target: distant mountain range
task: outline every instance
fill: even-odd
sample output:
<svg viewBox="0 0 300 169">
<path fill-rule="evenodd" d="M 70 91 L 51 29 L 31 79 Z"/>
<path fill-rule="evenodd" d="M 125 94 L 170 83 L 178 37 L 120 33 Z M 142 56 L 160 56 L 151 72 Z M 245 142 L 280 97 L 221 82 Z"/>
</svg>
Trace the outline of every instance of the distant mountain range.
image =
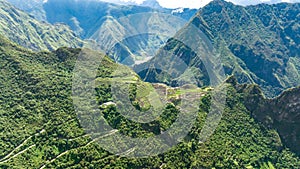
<svg viewBox="0 0 300 169">
<path fill-rule="evenodd" d="M 197 120 L 189 135 L 179 145 L 175 146 L 168 152 L 153 157 L 133 159 L 121 158 L 101 148 L 99 144 L 91 139 L 91 135 L 85 132 L 75 112 L 71 94 L 72 90 L 72 84 L 73 70 L 77 59 L 82 52 L 87 52 L 95 57 L 102 57 L 102 63 L 97 74 L 97 81 L 102 83 L 96 87 L 97 95 L 97 101 L 105 118 L 112 127 L 124 135 L 140 137 L 151 137 L 160 133 L 168 128 L 176 117 L 177 109 L 170 103 L 159 118 L 149 124 L 141 124 L 130 121 L 119 114 L 114 104 L 102 106 L 105 102 L 110 104 L 113 100 L 109 84 L 116 79 L 111 78 L 113 74 L 118 75 L 115 71 L 118 65 L 103 54 L 89 50 L 62 48 L 52 52 L 32 52 L 21 47 L 0 36 L 0 65 L 2 70 L 0 76 L 1 91 L 0 96 L 0 114 L 0 146 L 0 168 L 81 168 L 87 166 L 91 168 L 158 168 L 162 166 L 173 168 L 276 168 L 297 168 L 300 164 L 300 159 L 294 152 L 298 151 L 299 124 L 298 115 L 289 112 L 299 112 L 297 106 L 291 98 L 297 99 L 298 89 L 287 92 L 277 99 L 268 101 L 263 98 L 258 87 L 254 85 L 238 85 L 234 80 L 228 79 L 229 84 L 226 107 L 219 125 L 213 135 L 207 141 L 202 142 L 201 131 L 209 111 L 210 96 L 205 89 L 200 90 L 205 94 L 201 99 Z M 146 105 L 142 95 L 151 91 L 148 85 L 140 80 L 131 69 L 122 65 L 124 71 L 119 72 L 125 84 L 128 80 L 137 80 L 139 86 L 133 87 L 129 91 L 136 104 Z M 93 128 L 98 127 L 98 118 L 90 118 L 88 124 L 93 124 Z M 277 110 L 282 110 L 283 116 L 277 114 Z M 283 107 L 274 110 L 270 106 Z M 86 115 L 92 116 L 90 112 L 82 112 Z M 114 147 L 114 139 L 109 147 Z M 117 84 L 123 84 L 120 78 Z"/>
<path fill-rule="evenodd" d="M 40 19 L 44 18 L 47 22 L 39 21 L 32 16 L 6 2 L 0 1 L 0 160 L 0 168 L 163 168 L 243 168 L 250 169 L 299 168 L 300 164 L 300 114 L 299 98 L 300 60 L 300 23 L 300 4 L 292 4 L 282 3 L 274 5 L 261 4 L 254 6 L 243 7 L 221 0 L 215 0 L 192 16 L 192 10 L 186 9 L 174 11 L 174 9 L 156 9 L 138 6 L 124 6 L 102 2 L 87 2 L 72 0 L 49 0 L 48 2 L 34 1 L 38 4 L 35 9 Z M 116 148 L 114 134 L 118 133 L 135 138 L 149 138 L 163 133 L 171 127 L 181 110 L 179 100 L 187 94 L 172 87 L 192 76 L 190 72 L 194 73 L 198 87 L 188 88 L 187 92 L 200 94 L 199 103 L 196 120 L 189 134 L 169 151 L 155 156 L 144 158 L 124 158 L 107 151 L 97 143 L 97 139 L 107 138 L 110 147 Z M 95 73 L 96 78 L 94 102 L 99 109 L 99 114 L 94 114 L 88 105 L 74 106 L 74 100 L 79 99 L 82 93 L 74 97 L 74 70 L 77 60 L 82 54 L 101 59 L 101 63 Z M 147 109 L 153 98 L 148 96 L 153 92 L 155 86 L 161 89 L 168 100 L 168 104 L 163 107 L 162 114 L 150 123 L 139 123 L 125 118 L 118 109 L 117 104 L 122 106 L 123 102 L 117 102 L 113 95 L 112 84 L 118 86 L 121 93 L 128 95 L 131 104 L 139 110 Z M 216 80 L 219 72 L 224 72 L 228 86 L 224 112 L 216 130 L 207 140 L 203 141 L 202 129 L 205 124 L 214 125 L 215 120 L 209 118 L 211 102 L 214 91 L 219 90 L 218 86 L 211 87 L 209 69 L 204 66 L 209 64 L 216 73 Z M 127 37 L 132 34 L 122 30 L 140 30 L 133 25 L 155 25 L 155 11 L 171 18 L 160 17 L 162 26 L 154 30 L 161 32 L 169 29 L 175 32 L 173 37 L 167 38 L 145 34 Z M 150 52 L 148 46 L 152 46 L 159 51 L 152 59 L 133 68 L 137 71 L 146 66 L 148 69 L 139 73 L 141 77 L 130 68 L 118 63 L 129 59 L 128 65 L 132 65 L 135 59 L 144 52 Z M 112 42 L 105 36 L 126 37 L 114 46 L 111 54 L 78 47 L 88 43 L 80 39 L 95 42 L 95 46 L 104 46 Z M 103 118 L 115 130 L 103 136 L 85 129 L 84 125 L 100 131 Z M 90 64 L 80 68 L 84 76 L 88 76 Z M 222 61 L 222 67 L 215 63 L 209 63 L 212 56 Z M 138 19 L 128 22 L 129 14 L 138 15 Z M 180 59 L 186 67 L 181 67 L 174 56 Z M 35 4 L 26 4 L 24 8 L 32 9 Z M 76 80 L 89 84 L 85 77 Z M 167 68 L 165 72 L 158 70 L 159 66 Z M 267 99 L 264 93 L 268 96 L 278 96 L 272 99 Z M 123 153 L 136 153 L 135 149 Z M 191 69 L 188 73 L 182 74 L 187 68 Z M 139 15 L 150 11 L 151 15 Z M 178 18 L 182 18 L 182 23 L 178 23 Z M 208 61 L 199 59 L 208 57 Z M 217 103 L 215 107 L 223 107 Z M 192 51 L 199 48 L 199 52 Z M 110 33 L 104 32 L 110 29 Z M 79 107 L 80 113 L 76 112 Z"/>
<path fill-rule="evenodd" d="M 28 14 L 16 8 L 10 4 L 4 1 L 0 1 L 0 33 L 8 38 L 13 41 L 25 47 L 35 50 L 54 50 L 61 46 L 74 47 L 78 47 L 83 46 L 83 41 L 67 26 L 63 24 L 56 24 L 52 25 L 48 23 L 38 21 Z"/>
<path fill-rule="evenodd" d="M 76 32 L 80 34 L 84 38 L 88 38 L 93 32 L 92 28 L 91 28 L 93 24 L 99 27 L 105 21 L 106 17 L 111 16 L 114 18 L 117 18 L 137 13 L 154 12 L 158 12 L 167 14 L 171 14 L 182 18 L 188 21 L 196 13 L 197 9 L 192 9 L 184 8 L 180 10 L 174 9 L 163 8 L 154 0 L 149 0 L 145 1 L 141 4 L 137 4 L 132 2 L 114 1 L 110 1 L 106 2 L 98 0 L 66 0 L 62 1 L 56 0 L 27 0 L 25 4 L 24 1 L 16 0 L 6 0 L 11 3 L 17 7 L 29 13 L 31 13 L 38 19 L 52 23 L 62 22 L 67 24 Z M 78 22 L 79 28 L 75 26 L 74 19 L 75 17 Z M 59 14 L 54 11 L 59 9 L 60 13 Z M 122 4 L 124 5 L 117 5 Z"/>
<path fill-rule="evenodd" d="M 163 7 L 155 0 L 146 0 L 139 4 L 135 2 L 131 1 L 127 1 L 126 3 L 126 1 L 118 0 L 99 0 L 101 1 L 113 3 L 121 5 L 131 5 L 142 6 L 149 7 L 155 9 L 163 9 Z"/>
<path fill-rule="evenodd" d="M 236 75 L 240 83 L 256 83 L 260 85 L 268 96 L 273 96 L 279 94 L 282 90 L 299 85 L 300 73 L 299 65 L 300 43 L 300 22 L 300 3 L 291 4 L 283 3 L 272 5 L 262 4 L 247 7 L 237 6 L 229 2 L 219 0 L 215 0 L 200 10 L 190 23 L 202 31 L 211 42 L 216 50 L 216 55 L 220 55 L 223 64 L 224 70 L 227 75 Z M 199 72 L 198 85 L 208 85 L 209 81 L 209 77 L 205 74 L 206 70 L 201 61 L 194 60 L 199 57 L 189 47 L 179 43 L 176 39 L 170 39 L 162 52 L 166 50 L 176 56 L 180 56 L 182 59 L 187 61 L 187 65 L 194 68 Z M 153 69 L 149 72 L 143 72 L 139 74 L 148 81 L 159 82 L 164 82 L 168 84 L 172 84 L 172 78 L 166 81 L 162 81 L 165 75 Z M 189 29 L 183 28 L 176 37 L 178 39 L 186 39 L 191 33 Z M 141 66 L 148 67 L 151 62 L 157 63 L 156 60 L 170 59 L 158 53 L 156 57 Z"/>
<path fill-rule="evenodd" d="M 46 21 L 52 24 L 62 23 L 66 24 L 80 37 L 85 40 L 92 40 L 101 45 L 101 50 L 108 54 L 117 61 L 128 65 L 132 65 L 136 62 L 142 62 L 146 59 L 154 56 L 156 51 L 171 37 L 198 11 L 194 9 L 187 9 L 175 10 L 158 7 L 154 9 L 149 7 L 153 1 L 145 1 L 143 5 L 136 6 L 138 5 L 124 6 L 100 1 L 70 0 L 60 1 L 62 0 L 33 1 L 31 5 L 24 6 L 22 2 L 12 0 L 11 2 L 20 8 L 30 13 L 42 21 Z M 160 20 L 160 29 L 167 28 L 169 32 L 175 32 L 168 37 L 160 35 L 164 32 L 163 31 L 156 35 L 144 34 L 135 35 L 135 37 L 127 37 L 128 32 L 129 30 L 134 30 L 136 25 L 131 25 L 125 26 L 126 24 L 122 23 L 118 23 L 120 18 L 124 18 L 131 15 L 140 15 L 144 15 L 144 19 L 141 19 L 140 25 L 144 24 L 145 30 L 148 30 L 145 26 L 150 24 L 149 18 L 156 18 L 156 20 Z M 103 44 L 110 44 L 105 37 L 126 37 L 119 42 L 112 46 L 103 46 Z M 113 26 L 111 23 L 108 27 L 119 27 L 117 29 L 128 30 L 128 31 L 120 34 L 117 34 L 118 31 L 112 32 L 108 30 L 107 26 L 111 21 L 115 22 Z M 147 44 L 151 44 L 151 49 L 147 48 Z M 166 15 L 174 16 L 171 20 Z M 163 14 L 158 17 L 155 13 Z M 173 19 L 179 17 L 176 21 Z M 117 28 L 108 28 L 112 30 Z M 126 43 L 129 41 L 128 38 L 130 39 L 130 43 Z M 100 32 L 102 36 L 98 36 Z M 121 25 L 122 28 L 117 26 Z M 113 38 L 109 38 L 110 41 Z"/>
</svg>

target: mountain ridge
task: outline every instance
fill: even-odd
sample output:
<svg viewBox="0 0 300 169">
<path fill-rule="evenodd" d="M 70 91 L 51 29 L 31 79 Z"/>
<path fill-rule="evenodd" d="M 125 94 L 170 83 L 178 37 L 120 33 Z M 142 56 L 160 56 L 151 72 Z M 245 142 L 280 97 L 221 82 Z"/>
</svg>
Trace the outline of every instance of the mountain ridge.
<svg viewBox="0 0 300 169">
<path fill-rule="evenodd" d="M 1 6 L 0 11 L 1 18 L 0 19 L 0 32 L 7 37 L 13 41 L 25 47 L 29 48 L 33 50 L 54 50 L 59 47 L 64 46 L 75 47 L 79 47 L 83 45 L 83 41 L 78 38 L 74 33 L 68 26 L 61 24 L 51 25 L 44 22 L 40 22 L 36 20 L 31 16 L 24 12 L 17 9 L 8 3 L 4 1 L 0 1 Z"/>
<path fill-rule="evenodd" d="M 283 143 L 293 151 L 300 155 L 300 149 L 294 145 L 298 145 L 300 141 L 299 136 L 299 122 L 300 124 L 299 111 L 300 109 L 298 96 L 300 91 L 300 87 L 291 88 L 282 92 L 281 94 L 274 98 L 267 98 L 262 91 L 258 85 L 242 84 L 238 83 L 235 77 L 232 76 L 226 80 L 237 90 L 237 93 L 244 93 L 243 101 L 246 107 L 250 112 L 251 116 L 267 128 L 277 130 Z"/>
<path fill-rule="evenodd" d="M 273 97 L 279 94 L 284 89 L 299 85 L 299 77 L 300 70 L 296 61 L 299 57 L 299 39 L 297 32 L 299 29 L 299 20 L 297 20 L 297 14 L 300 12 L 299 3 L 293 4 L 284 3 L 273 5 L 262 4 L 254 6 L 243 7 L 235 5 L 232 3 L 221 0 L 215 0 L 199 10 L 195 17 L 191 20 L 190 25 L 195 26 L 204 33 L 214 46 L 217 55 L 219 54 L 223 63 L 224 72 L 228 75 L 236 74 L 240 83 L 258 83 L 269 97 Z M 192 51 L 182 51 L 178 50 L 183 47 L 179 45 L 168 50 L 173 51 L 181 52 L 173 54 L 177 55 L 183 55 Z M 206 71 L 199 65 L 191 63 L 190 66 L 195 67 L 204 73 Z M 192 60 L 196 56 L 188 55 L 184 56 L 186 60 Z M 281 24 L 276 24 L 277 15 Z M 166 46 L 176 42 L 170 40 Z M 260 13 L 265 9 L 270 10 L 266 13 Z M 205 77 L 204 80 L 207 81 L 209 77 Z M 272 20 L 272 22 L 267 23 L 268 20 Z M 182 30 L 189 34 L 184 28 Z M 200 81 L 199 84 L 205 84 Z"/>
<path fill-rule="evenodd" d="M 0 168 L 7 168 L 80 168 L 84 167 L 99 168 L 114 168 L 118 167 L 129 168 L 158 168 L 162 166 L 173 168 L 258 168 L 265 166 L 280 168 L 291 168 L 299 166 L 300 159 L 283 145 L 275 130 L 268 129 L 255 122 L 250 113 L 242 103 L 243 93 L 238 93 L 234 87 L 229 87 L 225 111 L 222 119 L 214 134 L 205 142 L 199 142 L 202 137 L 200 133 L 209 110 L 209 93 L 201 99 L 197 122 L 183 142 L 173 148 L 168 152 L 154 157 L 135 159 L 121 158 L 106 151 L 95 142 L 91 138 L 83 129 L 74 110 L 74 106 L 71 97 L 73 69 L 78 56 L 83 51 L 99 57 L 104 57 L 101 65 L 97 73 L 98 81 L 102 83 L 108 83 L 117 65 L 112 60 L 100 53 L 81 49 L 60 48 L 52 52 L 34 52 L 24 49 L 0 36 L 0 65 L 2 69 L 0 81 L 1 87 L 0 102 L 6 104 L 0 104 L 0 120 L 1 126 L 0 145 L 5 148 L 0 149 Z M 105 106 L 100 105 L 112 99 L 109 84 L 96 86 L 97 95 L 96 99 L 106 119 L 111 126 L 129 136 L 152 136 L 170 126 L 174 117 L 174 109 L 171 105 L 167 106 L 166 116 L 154 123 L 140 125 L 129 121 L 119 114 L 113 104 Z M 147 87 L 137 87 L 138 93 L 149 91 Z M 130 74 L 130 69 L 126 68 L 127 72 L 119 72 L 123 75 Z M 132 89 L 134 98 L 141 94 L 134 94 L 135 89 L 134 85 Z"/>
<path fill-rule="evenodd" d="M 0 34 L 0 131 L 0 168 L 148 168 L 245 168 L 249 169 L 298 168 L 300 164 L 300 153 L 299 144 L 300 122 L 299 87 L 287 90 L 275 98 L 269 100 L 258 84 L 238 84 L 249 82 L 258 83 L 263 87 L 277 87 L 275 94 L 283 91 L 285 87 L 282 82 L 289 83 L 291 79 L 297 85 L 298 62 L 298 35 L 292 36 L 298 29 L 298 13 L 298 6 L 286 4 L 251 6 L 246 8 L 218 0 L 213 2 L 194 17 L 191 23 L 202 31 L 205 40 L 185 43 L 196 35 L 189 31 L 188 25 L 166 43 L 153 60 L 157 63 L 164 63 L 171 68 L 179 65 L 172 55 L 176 55 L 182 60 L 182 64 L 192 68 L 188 73 L 193 72 L 201 89 L 194 86 L 187 91 L 200 93 L 196 122 L 186 137 L 169 151 L 158 155 L 145 158 L 129 158 L 114 155 L 103 147 L 118 148 L 116 141 L 110 137 L 117 133 L 134 138 L 147 138 L 157 136 L 172 127 L 179 113 L 180 97 L 185 92 L 162 84 L 151 84 L 143 81 L 131 68 L 117 63 L 104 53 L 87 49 L 61 47 L 52 51 L 35 52 L 18 45 L 18 41 L 13 42 Z M 209 69 L 205 67 L 206 63 L 197 58 L 197 54 L 204 55 L 214 46 L 217 52 L 216 58 L 225 59 L 224 70 L 229 77 L 226 81 L 228 85 L 225 106 L 220 122 L 209 116 L 213 92 L 219 88 L 216 86 L 205 88 L 210 84 Z M 155 98 L 148 97 L 155 89 L 155 85 L 169 99 L 160 116 L 150 123 L 139 123 L 127 118 L 117 106 L 124 102 L 115 100 L 114 94 L 124 94 L 136 110 L 148 110 Z M 160 82 L 173 86 L 191 77 L 187 74 L 174 78 L 167 73 L 178 75 L 186 70 L 174 69 L 163 72 L 154 68 L 145 72 L 148 81 Z M 83 62 L 87 59 L 100 59 L 101 63 L 97 69 L 94 77 L 89 77 L 91 64 L 78 67 L 84 77 L 78 78 L 85 85 L 79 86 L 79 92 L 74 95 L 74 78 L 79 72 L 74 72 L 78 59 Z M 93 97 L 100 114 L 95 114 L 85 102 L 76 107 L 74 101 L 83 97 L 91 79 L 95 80 Z M 206 123 L 212 126 L 217 125 L 216 131 L 204 142 L 203 127 Z M 114 129 L 107 134 L 99 137 L 94 131 L 101 131 L 103 119 Z M 209 64 L 215 70 L 216 77 L 222 70 L 216 62 Z M 105 146 L 97 143 L 97 139 L 106 137 L 108 142 Z M 266 71 L 270 77 L 264 77 L 255 71 Z M 294 76 L 280 77 L 285 72 L 295 73 Z M 260 8 L 266 8 L 267 18 L 257 19 L 266 14 Z M 268 70 L 262 70 L 258 63 L 268 66 Z M 195 46 L 200 47 L 200 51 L 193 51 Z M 15 9 L 7 12 L 14 14 Z M 213 105 L 217 107 L 223 107 L 223 105 Z M 207 57 L 214 56 L 211 52 Z M 289 69 L 283 69 L 287 64 Z M 270 86 L 267 82 L 275 83 Z M 266 53 L 261 49 L 268 49 Z M 268 91 L 274 95 L 273 90 Z M 129 38 L 129 42 L 135 41 Z M 89 57 L 81 57 L 85 54 Z M 72 22 L 77 23 L 75 18 Z"/>
</svg>

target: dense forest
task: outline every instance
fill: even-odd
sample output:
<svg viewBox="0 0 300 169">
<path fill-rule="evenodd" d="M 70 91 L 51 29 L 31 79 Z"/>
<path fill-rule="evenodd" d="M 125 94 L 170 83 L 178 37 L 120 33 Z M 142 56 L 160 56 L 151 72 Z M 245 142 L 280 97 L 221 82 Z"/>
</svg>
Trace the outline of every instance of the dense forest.
<svg viewBox="0 0 300 169">
<path fill-rule="evenodd" d="M 112 54 L 86 48 L 102 42 L 101 36 L 90 36 L 105 30 L 100 26 L 112 17 L 116 20 L 129 14 L 158 11 L 167 14 L 174 10 L 157 7 L 153 9 L 148 6 L 123 6 L 109 3 L 93 1 L 86 6 L 83 1 L 68 0 L 64 1 L 52 0 L 48 2 L 36 1 L 30 5 L 21 5 L 18 0 L 12 0 L 19 8 L 0 0 L 0 167 L 4 169 L 17 168 L 91 168 L 129 168 L 186 169 L 210 168 L 217 169 L 230 168 L 263 169 L 300 168 L 300 135 L 299 76 L 300 72 L 299 59 L 299 3 L 290 4 L 282 3 L 272 5 L 262 4 L 244 7 L 222 0 L 215 0 L 202 8 L 193 16 L 195 10 L 184 9 L 182 13 L 172 13 L 172 17 L 176 16 L 187 20 L 179 24 L 165 18 L 160 18 L 165 27 L 172 27 L 177 33 L 171 38 L 162 40 L 162 37 L 144 35 L 128 38 L 115 46 Z M 216 56 L 223 64 L 210 63 L 216 72 L 215 79 L 221 81 L 223 85 L 210 85 L 212 78 L 206 63 L 201 60 L 202 53 L 193 51 L 195 46 L 204 51 L 209 47 L 216 49 L 206 57 Z M 147 50 L 147 45 L 153 45 L 158 51 L 150 60 L 134 67 L 129 67 L 120 63 L 122 59 L 133 57 L 129 65 L 134 65 L 135 57 Z M 112 29 L 135 29 L 134 24 L 124 26 L 117 26 Z M 137 139 L 141 144 L 126 144 L 126 138 Z M 200 39 L 191 31 L 190 26 L 201 31 Z M 146 140 L 163 135 L 163 142 Z M 182 59 L 186 67 L 181 67 L 174 56 Z M 86 17 L 90 15 L 95 18 L 93 24 Z M 121 35 L 112 31 L 106 37 Z M 165 72 L 157 70 L 163 66 L 168 67 Z M 213 108 L 220 109 L 221 113 L 212 113 Z M 178 136 L 183 130 L 187 131 L 183 137 Z M 96 13 L 99 9 L 104 10 L 97 17 Z M 224 95 L 216 95 L 217 91 L 222 91 Z M 80 13 L 81 7 L 85 7 L 84 13 Z M 176 125 L 175 131 L 167 132 Z M 146 66 L 151 68 L 138 72 Z M 192 71 L 195 79 L 189 78 Z M 224 99 L 224 104 L 215 101 Z M 222 72 L 225 78 L 219 77 Z M 94 67 L 96 72 L 90 72 Z M 152 121 L 146 121 L 150 116 Z M 190 124 L 189 119 L 195 120 Z M 179 121 L 180 117 L 187 117 Z M 148 24 L 155 23 L 150 20 Z M 32 14 L 37 14 L 35 19 Z M 125 23 L 115 22 L 121 25 Z"/>
<path fill-rule="evenodd" d="M 75 49 L 61 48 L 52 52 L 41 52 L 37 53 L 31 52 L 1 37 L 1 129 L 1 159 L 0 164 L 2 168 L 68 168 L 80 168 L 84 167 L 93 168 L 209 168 L 264 168 L 297 168 L 300 164 L 299 158 L 283 144 L 276 129 L 268 128 L 254 119 L 243 100 L 246 94 L 252 94 L 261 90 L 254 90 L 255 87 L 247 86 L 248 90 L 240 92 L 232 85 L 228 89 L 228 93 L 225 110 L 222 119 L 215 132 L 207 141 L 202 142 L 200 133 L 209 110 L 210 98 L 209 90 L 205 92 L 205 96 L 199 102 L 200 106 L 196 122 L 184 141 L 166 153 L 147 158 L 134 159 L 113 155 L 101 148 L 82 128 L 74 111 L 71 95 L 71 87 L 72 71 L 77 57 L 82 49 Z M 176 115 L 176 104 L 169 104 L 158 120 L 148 125 L 143 125 L 129 121 L 120 115 L 114 105 L 109 105 L 102 108 L 104 116 L 111 125 L 121 133 L 129 136 L 140 137 L 149 137 L 167 129 Z M 94 54 L 104 58 L 98 72 L 98 78 L 109 78 L 117 65 L 107 57 L 95 51 Z M 109 82 L 107 86 L 103 85 L 97 87 L 97 99 L 99 105 L 111 99 Z M 138 99 L 136 92 L 139 87 L 131 86 L 131 101 Z"/>
</svg>

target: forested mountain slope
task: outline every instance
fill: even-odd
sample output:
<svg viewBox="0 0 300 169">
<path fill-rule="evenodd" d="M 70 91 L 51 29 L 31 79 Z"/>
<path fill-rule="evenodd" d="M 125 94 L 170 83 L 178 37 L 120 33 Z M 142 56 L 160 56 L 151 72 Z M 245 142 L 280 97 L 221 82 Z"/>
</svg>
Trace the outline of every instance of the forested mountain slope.
<svg viewBox="0 0 300 169">
<path fill-rule="evenodd" d="M 300 153 L 299 145 L 300 141 L 300 130 L 299 126 L 300 122 L 300 103 L 299 96 L 300 88 L 295 88 L 285 91 L 277 97 L 273 99 L 266 99 L 259 87 L 254 85 L 235 85 L 235 87 L 239 93 L 244 93 L 244 101 L 245 105 L 250 112 L 252 116 L 268 128 L 272 128 L 277 130 L 280 136 L 283 143 L 293 151 L 299 155 Z"/>
<path fill-rule="evenodd" d="M 8 3 L 1 0 L 0 3 L 0 34 L 5 36 L 11 40 L 27 48 L 34 50 L 54 50 L 61 46 L 72 47 L 79 47 L 83 45 L 83 43 L 78 36 L 76 36 L 74 32 L 70 30 L 68 26 L 62 24 L 58 24 L 52 25 L 44 22 L 40 22 L 36 20 L 28 14 L 16 8 Z"/>
<path fill-rule="evenodd" d="M 199 10 L 197 14 L 190 23 L 202 31 L 211 42 L 216 50 L 215 54 L 220 56 L 223 64 L 224 70 L 227 75 L 236 75 L 239 82 L 258 83 L 269 97 L 277 95 L 285 89 L 299 85 L 299 75 L 300 71 L 299 66 L 300 40 L 299 38 L 300 26 L 299 20 L 300 7 L 299 3 L 292 4 L 284 3 L 271 5 L 263 4 L 252 6 L 243 7 L 221 0 L 214 0 L 211 3 Z M 194 67 L 201 72 L 205 72 L 202 61 L 195 62 L 196 54 L 189 47 L 182 44 L 175 39 L 170 39 L 163 49 L 169 51 L 175 55 L 180 56 L 183 60 L 187 60 L 190 67 Z M 182 28 L 179 39 L 191 34 L 187 28 Z M 199 80 L 199 84 L 208 85 L 209 77 L 204 77 Z M 158 78 L 163 75 L 155 71 L 147 74 L 157 74 Z M 147 73 L 139 74 L 145 79 L 151 80 L 145 76 Z M 164 59 L 158 52 L 157 59 Z M 151 64 L 151 60 L 150 62 L 145 64 Z"/>
<path fill-rule="evenodd" d="M 104 150 L 84 132 L 74 111 L 72 100 L 72 72 L 77 58 L 85 49 L 75 49 L 61 48 L 55 51 L 35 53 L 27 50 L 1 37 L 0 42 L 1 75 L 0 82 L 1 86 L 0 101 L 0 122 L 1 126 L 0 145 L 0 168 L 81 168 L 85 167 L 94 168 L 211 168 L 257 168 L 261 167 L 296 168 L 300 165 L 300 159 L 283 145 L 280 138 L 275 130 L 264 127 L 253 119 L 243 103 L 243 93 L 237 92 L 234 87 L 229 87 L 225 113 L 215 132 L 206 142 L 202 143 L 200 133 L 209 109 L 209 93 L 205 92 L 206 96 L 202 98 L 197 120 L 192 130 L 183 142 L 176 146 L 169 152 L 154 157 L 135 159 L 116 156 Z M 171 103 L 165 110 L 166 116 L 150 125 L 143 125 L 129 121 L 119 114 L 115 106 L 110 105 L 102 109 L 105 117 L 113 128 L 117 129 L 123 134 L 138 137 L 153 136 L 168 128 L 176 116 L 176 108 Z M 109 82 L 112 74 L 116 68 L 117 64 L 98 52 L 86 50 L 103 59 L 97 74 L 99 81 Z M 109 84 L 96 87 L 98 95 L 95 97 L 100 105 L 112 99 Z M 129 68 L 123 67 L 127 75 L 134 75 L 132 80 L 140 80 Z M 144 93 L 148 91 L 149 87 L 142 87 Z M 133 100 L 137 97 L 133 87 Z M 139 85 L 147 86 L 146 82 Z"/>
</svg>

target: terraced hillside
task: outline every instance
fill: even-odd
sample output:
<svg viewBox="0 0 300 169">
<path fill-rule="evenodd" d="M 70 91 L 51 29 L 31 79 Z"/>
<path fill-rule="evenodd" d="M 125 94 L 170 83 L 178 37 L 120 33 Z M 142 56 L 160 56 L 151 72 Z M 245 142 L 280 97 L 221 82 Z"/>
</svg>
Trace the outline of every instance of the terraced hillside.
<svg viewBox="0 0 300 169">
<path fill-rule="evenodd" d="M 1 90 L 0 97 L 0 148 L 0 168 L 131 168 L 257 168 L 261 167 L 296 168 L 300 165 L 300 159 L 283 144 L 277 132 L 273 129 L 265 128 L 253 119 L 243 103 L 243 93 L 238 93 L 234 87 L 229 88 L 225 111 L 222 119 L 214 134 L 205 142 L 201 142 L 201 130 L 208 112 L 210 103 L 209 90 L 193 89 L 193 92 L 200 91 L 204 94 L 199 101 L 200 107 L 196 123 L 183 142 L 173 148 L 168 152 L 153 157 L 132 159 L 114 155 L 106 151 L 97 143 L 97 139 L 92 141 L 93 136 L 85 132 L 75 113 L 72 98 L 72 72 L 77 58 L 85 49 L 76 49 L 60 48 L 56 51 L 35 53 L 21 47 L 1 37 L 0 42 L 0 77 Z M 109 82 L 114 71 L 118 65 L 100 53 L 86 50 L 95 56 L 103 59 L 97 74 L 97 82 L 102 83 L 107 83 L 107 85 L 96 86 L 96 98 L 101 110 L 109 124 L 116 130 L 98 137 L 98 139 L 118 133 L 124 134 L 133 137 L 150 137 L 158 134 L 170 127 L 177 115 L 176 102 L 167 104 L 161 116 L 153 122 L 145 124 L 136 123 L 127 119 L 121 115 L 113 102 Z M 132 103 L 138 109 L 148 109 L 144 96 L 153 89 L 152 85 L 142 82 L 138 76 L 128 68 L 121 66 L 128 76 L 121 76 L 123 80 L 116 84 L 124 82 L 141 81 L 136 85 L 132 85 L 129 91 Z M 177 90 L 169 89 L 169 99 L 181 93 Z M 158 84 L 157 89 L 161 88 Z"/>
</svg>

